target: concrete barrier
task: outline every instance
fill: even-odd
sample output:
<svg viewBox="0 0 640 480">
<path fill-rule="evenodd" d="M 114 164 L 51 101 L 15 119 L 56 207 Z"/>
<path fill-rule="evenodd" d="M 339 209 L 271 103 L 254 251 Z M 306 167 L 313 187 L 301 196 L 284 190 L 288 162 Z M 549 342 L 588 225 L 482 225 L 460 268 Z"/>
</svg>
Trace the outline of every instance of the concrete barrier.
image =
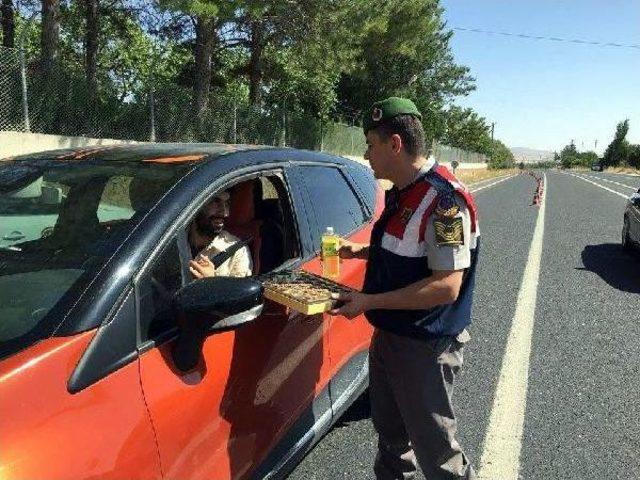
<svg viewBox="0 0 640 480">
<path fill-rule="evenodd" d="M 457 168 L 458 170 L 481 169 L 487 169 L 488 167 L 487 163 L 460 163 Z M 345 157 L 353 160 L 363 164 L 369 167 L 369 163 L 362 157 L 352 156 L 345 156 Z M 439 162 L 440 164 L 445 166 L 451 170 L 451 164 L 448 162 Z"/>
<path fill-rule="evenodd" d="M 139 142 L 125 140 L 105 139 L 101 139 L 85 137 L 76 137 L 29 133 L 6 131 L 0 131 L 0 159 L 20 155 L 55 149 L 74 148 L 79 147 L 124 144 L 134 144 Z"/>
</svg>

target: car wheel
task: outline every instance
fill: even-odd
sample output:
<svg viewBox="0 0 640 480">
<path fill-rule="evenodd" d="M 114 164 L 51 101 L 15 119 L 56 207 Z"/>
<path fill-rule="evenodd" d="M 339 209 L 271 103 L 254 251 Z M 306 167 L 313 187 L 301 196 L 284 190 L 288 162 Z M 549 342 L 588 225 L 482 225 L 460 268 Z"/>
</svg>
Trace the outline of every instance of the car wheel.
<svg viewBox="0 0 640 480">
<path fill-rule="evenodd" d="M 622 232 L 622 248 L 626 251 L 632 251 L 632 241 L 630 237 L 630 225 L 628 217 L 625 217 L 624 220 Z"/>
</svg>

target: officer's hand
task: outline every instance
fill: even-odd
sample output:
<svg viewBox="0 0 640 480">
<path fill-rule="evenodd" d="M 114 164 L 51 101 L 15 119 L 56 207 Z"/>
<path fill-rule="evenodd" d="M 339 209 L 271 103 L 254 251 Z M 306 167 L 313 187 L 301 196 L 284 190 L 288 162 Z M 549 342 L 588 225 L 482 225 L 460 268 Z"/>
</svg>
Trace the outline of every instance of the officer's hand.
<svg viewBox="0 0 640 480">
<path fill-rule="evenodd" d="M 208 277 L 215 277 L 215 267 L 211 261 L 207 256 L 203 255 L 198 255 L 197 259 L 189 261 L 189 268 L 191 273 L 196 279 L 200 279 Z"/>
<path fill-rule="evenodd" d="M 359 258 L 359 254 L 363 248 L 363 245 L 353 242 L 347 240 L 341 239 L 340 244 L 339 254 L 340 258 L 344 259 L 348 259 Z"/>
<path fill-rule="evenodd" d="M 340 315 L 351 319 L 361 314 L 365 311 L 369 309 L 369 301 L 370 295 L 357 292 L 352 292 L 348 293 L 334 294 L 331 296 L 338 301 L 340 306 L 330 311 L 330 314 L 335 315 Z"/>
</svg>

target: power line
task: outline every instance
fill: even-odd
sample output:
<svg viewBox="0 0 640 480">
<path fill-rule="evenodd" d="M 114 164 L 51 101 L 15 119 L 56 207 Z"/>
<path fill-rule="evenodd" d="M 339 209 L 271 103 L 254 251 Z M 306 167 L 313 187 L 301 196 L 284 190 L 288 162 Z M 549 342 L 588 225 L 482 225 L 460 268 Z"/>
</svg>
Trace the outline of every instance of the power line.
<svg viewBox="0 0 640 480">
<path fill-rule="evenodd" d="M 557 37 L 539 36 L 517 33 L 493 31 L 473 28 L 452 27 L 452 30 L 493 35 L 498 35 L 522 38 L 536 40 L 543 40 L 568 43 L 579 44 L 593 46 L 624 48 L 630 48 L 640 50 L 640 44 L 625 44 L 606 42 L 608 43 L 589 40 L 571 39 Z"/>
</svg>

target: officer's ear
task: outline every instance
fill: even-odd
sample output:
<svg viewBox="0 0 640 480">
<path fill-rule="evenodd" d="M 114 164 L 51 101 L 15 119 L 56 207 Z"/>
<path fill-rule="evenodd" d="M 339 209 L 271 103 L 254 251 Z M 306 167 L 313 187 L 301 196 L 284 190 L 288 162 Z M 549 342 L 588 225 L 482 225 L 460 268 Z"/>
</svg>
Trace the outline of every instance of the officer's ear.
<svg viewBox="0 0 640 480">
<path fill-rule="evenodd" d="M 391 135 L 390 139 L 392 150 L 395 154 L 399 154 L 402 149 L 403 145 L 402 139 L 400 135 L 396 133 Z"/>
</svg>

